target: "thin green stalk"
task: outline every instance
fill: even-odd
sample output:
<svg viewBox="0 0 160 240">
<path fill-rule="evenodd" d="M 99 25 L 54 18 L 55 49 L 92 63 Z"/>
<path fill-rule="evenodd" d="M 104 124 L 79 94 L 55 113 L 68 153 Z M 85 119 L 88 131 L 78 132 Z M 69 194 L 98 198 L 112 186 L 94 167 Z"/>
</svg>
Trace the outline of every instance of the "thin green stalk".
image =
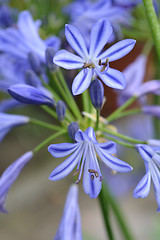
<svg viewBox="0 0 160 240">
<path fill-rule="evenodd" d="M 108 123 L 116 119 L 120 113 L 132 104 L 137 98 L 136 96 L 133 96 L 121 106 L 116 110 L 108 117 L 106 119 Z"/>
<path fill-rule="evenodd" d="M 99 130 L 101 131 L 112 135 L 122 139 L 126 141 L 128 141 L 132 143 L 139 144 L 139 143 L 143 144 L 147 144 L 146 143 L 145 141 L 138 140 L 140 139 L 135 139 L 125 135 L 108 130 L 110 129 L 105 129 L 101 128 Z"/>
<path fill-rule="evenodd" d="M 67 131 L 68 130 L 64 129 L 60 131 L 55 133 L 43 141 L 38 145 L 34 148 L 33 152 L 36 153 L 42 148 L 52 141 L 53 140 L 58 137 L 64 134 L 65 133 L 67 133 Z"/>
<path fill-rule="evenodd" d="M 69 98 L 72 103 L 74 110 L 75 112 L 76 110 L 76 114 L 78 115 L 76 115 L 78 119 L 81 118 L 82 118 L 81 112 L 80 111 L 78 107 L 76 102 L 75 101 L 73 96 L 70 91 L 70 89 L 69 89 L 67 84 L 62 73 L 60 69 L 59 70 L 57 73 L 57 75 L 62 85 L 65 90 L 65 91 L 67 94 Z"/>
<path fill-rule="evenodd" d="M 78 111 L 77 113 L 77 108 L 75 108 L 75 103 L 74 105 L 72 100 L 71 102 L 71 100 L 66 93 L 65 89 L 63 89 L 63 88 L 57 77 L 57 76 L 53 71 L 52 75 L 59 91 L 64 100 L 67 104 L 71 110 L 74 115 L 78 118 L 81 118 L 81 115 L 79 115 L 79 109 Z"/>
<path fill-rule="evenodd" d="M 30 123 L 38 125 L 49 129 L 56 130 L 60 130 L 63 128 L 59 126 L 58 126 L 48 123 L 35 119 L 31 118 L 29 122 Z"/>
<path fill-rule="evenodd" d="M 157 16 L 153 5 L 153 1 L 151 0 L 143 0 L 143 2 L 147 18 L 148 22 L 152 35 L 154 41 L 155 47 L 159 62 L 160 64 L 160 28 Z"/>
<path fill-rule="evenodd" d="M 120 118 L 125 117 L 136 114 L 142 113 L 142 110 L 140 108 L 136 108 L 134 109 L 125 111 L 119 114 L 117 118 L 116 119 L 116 120 Z"/>
<path fill-rule="evenodd" d="M 88 89 L 82 93 L 82 99 L 83 107 L 83 111 L 88 112 L 89 112 L 90 108 L 89 110 L 90 106 L 89 103 L 90 105 L 89 96 Z"/>
<path fill-rule="evenodd" d="M 119 207 L 119 206 L 116 200 L 112 195 L 106 185 L 105 186 L 105 192 L 106 198 L 107 198 L 110 205 L 111 206 L 117 221 L 119 225 L 121 231 L 124 237 L 123 239 L 126 240 L 132 240 L 134 239 L 127 225 L 127 222 L 126 222 L 121 210 Z"/>
<path fill-rule="evenodd" d="M 135 148 L 136 147 L 132 144 L 126 143 L 119 140 L 113 138 L 107 135 L 102 134 L 105 138 L 110 139 L 112 141 L 116 142 L 116 143 L 125 147 L 131 148 Z"/>
<path fill-rule="evenodd" d="M 96 132 L 98 130 L 99 126 L 99 122 L 100 114 L 100 110 L 96 110 Z"/>
<path fill-rule="evenodd" d="M 99 196 L 98 196 L 101 208 L 104 219 L 105 224 L 109 240 L 113 240 L 115 239 L 113 233 L 112 227 L 111 226 L 111 222 L 109 216 L 109 209 L 108 198 L 106 193 L 105 188 L 102 183 L 102 188 L 100 193 Z"/>
</svg>

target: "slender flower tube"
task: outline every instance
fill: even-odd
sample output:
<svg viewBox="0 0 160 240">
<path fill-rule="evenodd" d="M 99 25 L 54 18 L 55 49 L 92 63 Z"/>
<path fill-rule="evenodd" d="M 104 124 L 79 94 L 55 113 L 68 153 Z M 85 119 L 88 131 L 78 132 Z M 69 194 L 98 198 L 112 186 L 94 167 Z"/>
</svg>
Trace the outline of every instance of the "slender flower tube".
<svg viewBox="0 0 160 240">
<path fill-rule="evenodd" d="M 72 91 L 74 95 L 80 94 L 86 90 L 90 85 L 91 81 L 93 75 L 98 75 L 101 80 L 108 86 L 117 89 L 122 89 L 126 86 L 126 81 L 124 75 L 120 71 L 113 69 L 109 67 L 109 62 L 117 60 L 121 58 L 127 54 L 132 50 L 134 46 L 136 41 L 132 39 L 126 39 L 119 42 L 115 44 L 105 51 L 103 53 L 102 51 L 112 33 L 112 28 L 109 21 L 106 19 L 101 19 L 92 26 L 90 38 L 90 43 L 89 50 L 87 49 L 86 44 L 80 32 L 76 28 L 71 25 L 66 24 L 65 31 L 66 39 L 73 49 L 77 52 L 78 56 L 69 52 L 65 50 L 61 50 L 56 53 L 53 60 L 55 64 L 66 69 L 76 69 L 83 68 L 78 74 L 73 81 L 72 87 Z"/>
<path fill-rule="evenodd" d="M 72 185 L 69 190 L 65 204 L 63 215 L 58 229 L 56 234 L 53 240 L 82 240 L 81 222 L 80 211 L 78 203 L 78 186 L 76 185 Z"/>
<path fill-rule="evenodd" d="M 78 178 L 76 183 L 79 183 L 82 175 L 83 170 L 83 186 L 85 193 L 89 195 L 92 198 L 96 198 L 100 192 L 103 177 L 102 176 L 97 157 L 97 154 L 101 160 L 109 167 L 114 170 L 121 172 L 128 172 L 132 170 L 132 167 L 128 164 L 119 159 L 112 155 L 116 152 L 116 145 L 114 142 L 98 143 L 96 139 L 94 131 L 92 127 L 88 127 L 84 133 L 80 129 L 76 132 L 75 137 L 76 143 L 67 143 L 53 144 L 48 147 L 48 150 L 54 157 L 59 158 L 64 157 L 71 154 L 67 159 L 52 171 L 49 178 L 50 180 L 55 181 L 59 180 L 67 176 L 77 165 L 77 169 L 75 170 L 74 175 L 79 174 Z"/>
<path fill-rule="evenodd" d="M 160 147 L 159 147 L 154 148 L 148 145 L 138 144 L 137 147 L 137 149 L 144 161 L 145 166 L 146 170 L 146 174 L 144 176 L 140 181 L 134 190 L 133 195 L 134 198 L 144 198 L 148 196 L 150 190 L 151 180 L 153 181 L 154 188 L 155 192 L 155 196 L 157 201 L 158 207 L 157 212 L 159 212 L 160 210 Z"/>
<path fill-rule="evenodd" d="M 23 125 L 28 123 L 29 121 L 29 117 L 20 115 L 16 115 L 4 113 L 0 113 L 0 142 L 1 142 L 7 133 L 13 128 L 17 126 Z"/>
<path fill-rule="evenodd" d="M 43 91 L 42 89 L 39 89 L 35 87 L 25 84 L 17 84 L 10 86 L 8 90 L 9 93 L 13 98 L 22 103 L 29 104 L 39 105 L 43 104 L 45 105 L 54 106 L 55 104 L 54 100 L 48 96 L 47 91 Z"/>
<path fill-rule="evenodd" d="M 33 156 L 33 152 L 32 151 L 28 151 L 30 152 L 27 152 L 10 165 L 3 173 L 0 179 L 0 211 L 4 213 L 7 212 L 5 208 L 5 203 L 8 192 L 10 188 L 19 175 L 25 165 L 30 161 Z"/>
</svg>

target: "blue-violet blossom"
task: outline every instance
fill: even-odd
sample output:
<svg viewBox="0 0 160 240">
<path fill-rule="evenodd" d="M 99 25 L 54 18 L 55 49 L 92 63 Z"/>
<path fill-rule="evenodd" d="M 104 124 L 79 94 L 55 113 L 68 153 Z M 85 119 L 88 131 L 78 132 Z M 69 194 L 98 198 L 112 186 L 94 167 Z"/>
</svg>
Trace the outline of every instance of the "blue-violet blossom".
<svg viewBox="0 0 160 240">
<path fill-rule="evenodd" d="M 90 38 L 90 42 L 89 51 L 87 48 L 84 40 L 81 34 L 74 26 L 70 25 L 66 25 L 65 29 L 65 33 L 67 40 L 73 49 L 77 52 L 78 56 L 69 52 L 65 50 L 61 50 L 57 52 L 54 58 L 54 63 L 66 69 L 74 69 L 83 68 L 78 74 L 73 81 L 72 90 L 73 94 L 76 95 L 80 94 L 86 90 L 89 86 L 91 82 L 92 77 L 94 74 L 98 75 L 103 82 L 108 86 L 117 89 L 122 89 L 126 86 L 126 81 L 124 75 L 120 71 L 113 69 L 109 67 L 109 62 L 111 62 L 121 58 L 130 52 L 133 48 L 135 44 L 135 40 L 130 39 L 126 39 L 119 42 L 115 44 L 105 51 L 101 53 L 108 40 L 112 33 L 112 28 L 109 21 L 106 19 L 101 19 L 92 26 Z"/>
<path fill-rule="evenodd" d="M 57 232 L 53 240 L 82 240 L 81 222 L 80 211 L 78 203 L 78 186 L 76 185 L 72 185 L 69 190 L 67 196 L 67 198 L 65 204 L 63 215 Z"/>
<path fill-rule="evenodd" d="M 8 192 L 10 188 L 19 175 L 25 165 L 30 161 L 33 156 L 33 152 L 31 151 L 29 151 L 24 154 L 9 166 L 3 173 L 0 178 L 0 211 L 4 213 L 6 213 L 7 212 L 5 208 L 5 203 Z"/>
<path fill-rule="evenodd" d="M 77 166 L 77 170 L 73 173 L 76 174 L 79 172 L 79 176 L 76 182 L 77 183 L 80 181 L 83 169 L 84 169 L 83 176 L 83 186 L 85 193 L 89 195 L 92 198 L 96 198 L 100 192 L 101 188 L 102 180 L 102 175 L 99 166 L 97 158 L 96 153 L 103 162 L 109 167 L 114 170 L 121 172 L 128 172 L 132 170 L 132 167 L 128 164 L 119 159 L 112 155 L 116 153 L 116 145 L 114 142 L 98 143 L 96 139 L 94 131 L 92 127 L 88 127 L 84 133 L 79 129 L 75 135 L 75 139 L 76 143 L 67 143 L 53 144 L 48 147 L 48 150 L 54 157 L 59 158 L 64 157 L 71 154 L 66 160 L 53 170 L 50 175 L 49 179 L 53 181 L 59 180 L 65 177 Z"/>
<path fill-rule="evenodd" d="M 154 187 L 155 192 L 155 196 L 158 204 L 158 208 L 157 211 L 160 211 L 160 147 L 158 148 L 154 148 L 148 145 L 141 144 L 137 144 L 137 149 L 139 152 L 144 161 L 146 172 L 146 173 L 134 190 L 133 195 L 134 198 L 144 198 L 148 196 L 150 189 L 151 183 L 151 179 L 152 179 Z"/>
</svg>

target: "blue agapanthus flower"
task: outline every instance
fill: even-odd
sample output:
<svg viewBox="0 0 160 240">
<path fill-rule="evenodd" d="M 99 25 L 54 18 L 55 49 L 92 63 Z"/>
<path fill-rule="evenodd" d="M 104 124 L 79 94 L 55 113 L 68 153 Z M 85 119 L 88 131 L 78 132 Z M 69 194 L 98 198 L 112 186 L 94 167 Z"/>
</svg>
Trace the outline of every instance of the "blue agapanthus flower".
<svg viewBox="0 0 160 240">
<path fill-rule="evenodd" d="M 101 188 L 102 180 L 102 176 L 97 157 L 97 154 L 99 157 L 107 166 L 116 171 L 123 172 L 128 172 L 132 170 L 132 167 L 128 164 L 124 162 L 111 154 L 116 154 L 116 145 L 114 142 L 98 143 L 96 139 L 94 131 L 92 127 L 88 127 L 84 133 L 79 129 L 75 135 L 75 139 L 76 143 L 67 143 L 53 144 L 48 147 L 48 151 L 56 158 L 64 157 L 71 154 L 65 161 L 56 168 L 53 171 L 50 175 L 49 179 L 53 181 L 59 180 L 65 177 L 77 166 L 74 174 L 79 174 L 78 178 L 76 182 L 77 184 L 80 180 L 83 172 L 83 186 L 85 193 L 89 195 L 92 198 L 96 198 L 100 192 Z"/>
<path fill-rule="evenodd" d="M 21 115 L 16 115 L 4 113 L 0 113 L 0 142 L 2 141 L 5 136 L 12 128 L 26 124 L 29 122 L 29 117 Z"/>
<path fill-rule="evenodd" d="M 1 29 L 0 32 L 0 50 L 13 56 L 16 58 L 24 59 L 28 59 L 28 55 L 30 52 L 34 52 L 38 56 L 41 61 L 45 63 L 45 51 L 48 46 L 52 46 L 55 50 L 56 52 L 59 48 L 60 44 L 60 39 L 54 36 L 50 37 L 46 40 L 42 40 L 39 35 L 38 30 L 41 23 L 39 20 L 35 21 L 33 21 L 33 19 L 29 11 L 21 11 L 18 17 L 17 28 L 12 28 L 10 27 L 6 29 Z"/>
<path fill-rule="evenodd" d="M 148 145 L 138 144 L 137 147 L 137 149 L 139 152 L 144 161 L 146 172 L 146 173 L 134 190 L 133 195 L 134 198 L 144 198 L 148 196 L 150 189 L 151 183 L 151 179 L 153 182 L 155 192 L 155 196 L 158 204 L 158 208 L 157 210 L 159 213 L 160 209 L 160 147 L 156 148 L 154 148 Z"/>
<path fill-rule="evenodd" d="M 57 52 L 54 58 L 54 63 L 66 69 L 74 69 L 83 68 L 78 74 L 73 81 L 72 90 L 73 94 L 76 95 L 80 94 L 86 90 L 89 86 L 91 82 L 93 75 L 98 75 L 101 80 L 108 86 L 117 89 L 122 89 L 126 86 L 126 81 L 124 75 L 119 71 L 109 67 L 109 62 L 111 62 L 121 58 L 130 52 L 133 48 L 135 44 L 135 40 L 129 39 L 122 40 L 103 52 L 102 51 L 112 33 L 112 28 L 109 21 L 106 19 L 101 19 L 92 26 L 90 40 L 90 45 L 88 50 L 82 36 L 78 30 L 74 27 L 70 25 L 66 25 L 65 29 L 65 33 L 67 40 L 73 49 L 77 52 L 78 56 L 69 52 L 65 50 L 61 50 Z"/>
<path fill-rule="evenodd" d="M 0 178 L 0 211 L 4 213 L 6 213 L 7 212 L 5 208 L 6 200 L 7 195 L 10 188 L 19 175 L 25 165 L 30 161 L 33 156 L 33 152 L 31 151 L 29 151 L 24 154 L 9 166 L 3 173 Z"/>
<path fill-rule="evenodd" d="M 81 222 L 80 211 L 78 201 L 78 186 L 76 185 L 72 185 L 69 190 L 67 195 L 67 199 L 66 200 L 63 214 L 59 227 L 55 236 L 53 240 L 82 240 Z"/>
</svg>

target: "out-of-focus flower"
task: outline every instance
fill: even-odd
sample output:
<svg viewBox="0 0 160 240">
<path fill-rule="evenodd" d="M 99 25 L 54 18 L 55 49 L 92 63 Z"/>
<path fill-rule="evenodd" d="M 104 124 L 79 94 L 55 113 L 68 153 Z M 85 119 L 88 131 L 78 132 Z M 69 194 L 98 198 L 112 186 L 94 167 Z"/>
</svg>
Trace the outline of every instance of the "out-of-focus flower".
<svg viewBox="0 0 160 240">
<path fill-rule="evenodd" d="M 53 156 L 57 158 L 66 156 L 71 154 L 64 162 L 54 169 L 50 175 L 49 179 L 53 181 L 59 180 L 65 177 L 77 166 L 77 168 L 74 174 L 79 172 L 79 176 L 76 182 L 77 184 L 81 178 L 82 172 L 84 169 L 83 176 L 83 186 L 85 193 L 89 195 L 92 198 L 96 198 L 98 195 L 101 189 L 102 175 L 99 166 L 97 158 L 96 153 L 103 162 L 112 169 L 121 172 L 128 172 L 132 170 L 132 167 L 128 164 L 119 159 L 112 155 L 116 152 L 116 145 L 114 142 L 98 143 L 96 139 L 94 131 L 92 127 L 89 127 L 84 133 L 79 129 L 75 135 L 75 139 L 77 143 L 69 143 L 53 144 L 49 146 L 48 150 Z"/>
<path fill-rule="evenodd" d="M 1 142 L 7 133 L 13 128 L 17 126 L 23 125 L 28 123 L 29 121 L 29 117 L 20 115 L 16 115 L 4 113 L 0 113 L 0 142 Z"/>
<path fill-rule="evenodd" d="M 66 69 L 75 69 L 82 68 L 82 69 L 73 81 L 72 87 L 72 91 L 74 95 L 80 94 L 86 90 L 89 86 L 91 82 L 92 77 L 94 74 L 98 75 L 103 82 L 108 86 L 117 89 L 122 89 L 126 86 L 126 81 L 124 75 L 120 71 L 113 69 L 109 67 L 109 62 L 117 60 L 121 58 L 130 52 L 133 48 L 135 44 L 135 40 L 131 39 L 126 39 L 119 42 L 115 44 L 105 51 L 101 53 L 110 36 L 112 33 L 112 28 L 108 20 L 104 19 L 101 19 L 92 26 L 91 33 L 90 44 L 89 51 L 87 48 L 84 40 L 82 36 L 78 30 L 74 27 L 70 25 L 66 25 L 65 29 L 65 33 L 67 40 L 72 47 L 79 55 L 79 56 L 73 54 L 65 50 L 61 50 L 57 52 L 54 58 L 54 63 Z"/>
<path fill-rule="evenodd" d="M 57 116 L 60 121 L 63 121 L 65 117 L 66 109 L 66 103 L 65 105 L 64 101 L 61 100 L 57 102 L 56 109 Z"/>
<path fill-rule="evenodd" d="M 1 28 L 5 28 L 11 26 L 14 22 L 14 18 L 13 18 L 15 14 L 15 13 L 14 9 L 13 9 L 8 6 L 4 4 L 5 5 L 0 5 L 0 26 Z"/>
<path fill-rule="evenodd" d="M 150 189 L 151 183 L 151 179 L 153 182 L 155 192 L 155 196 L 157 201 L 158 207 L 157 211 L 160 211 L 160 147 L 155 149 L 152 147 L 148 145 L 138 144 L 137 147 L 137 149 L 139 152 L 144 161 L 146 172 L 146 173 L 134 190 L 133 195 L 134 198 L 144 198 L 148 196 Z"/>
<path fill-rule="evenodd" d="M 56 51 L 58 50 L 60 45 L 60 39 L 54 36 L 49 38 L 44 41 L 41 39 L 38 33 L 38 29 L 40 24 L 40 21 L 36 21 L 34 22 L 32 17 L 29 11 L 26 10 L 21 12 L 18 17 L 17 28 L 13 28 L 1 29 L 0 32 L 0 50 L 13 56 L 16 58 L 25 59 L 25 61 L 28 57 L 28 53 L 33 52 L 38 56 L 41 61 L 45 63 L 45 51 L 48 46 L 52 46 L 55 50 Z"/>
<path fill-rule="evenodd" d="M 107 18 L 110 22 L 113 28 L 113 33 L 108 40 L 108 42 L 111 42 L 115 40 L 117 35 L 118 38 L 122 38 L 123 35 L 121 29 L 121 25 L 130 25 L 132 21 L 132 18 L 128 11 L 120 4 L 113 3 L 112 1 L 108 0 L 109 1 L 103 0 L 93 1 L 87 0 L 83 1 L 79 0 L 75 0 L 75 1 L 64 8 L 64 12 L 68 14 L 69 15 L 71 19 L 71 23 L 79 30 L 85 39 L 88 46 L 89 40 L 89 35 L 92 25 L 97 21 L 102 18 Z"/>
<path fill-rule="evenodd" d="M 10 86 L 8 90 L 9 93 L 13 98 L 22 103 L 29 104 L 39 105 L 43 104 L 45 105 L 54 106 L 55 105 L 55 101 L 50 97 L 50 93 L 48 97 L 48 95 L 47 92 L 32 86 L 25 84 L 17 84 Z"/>
<path fill-rule="evenodd" d="M 160 118 L 160 106 L 156 105 L 146 105 L 142 107 L 142 112 L 146 114 Z"/>
<path fill-rule="evenodd" d="M 19 175 L 25 165 L 30 161 L 33 156 L 33 152 L 32 151 L 28 151 L 30 152 L 27 152 L 10 165 L 3 173 L 0 178 L 0 211 L 4 213 L 6 213 L 7 212 L 5 208 L 5 204 L 7 195 L 10 188 Z"/>
<path fill-rule="evenodd" d="M 144 79 L 145 73 L 146 68 L 147 58 L 145 55 L 141 54 L 128 66 L 127 66 L 123 72 L 123 73 L 126 78 L 127 83 L 126 87 L 122 90 L 121 91 L 117 91 L 118 95 L 118 105 L 120 105 L 122 104 L 135 94 L 139 88 L 142 84 Z M 138 69 L 137 67 L 138 65 Z"/>
<path fill-rule="evenodd" d="M 78 201 L 78 186 L 76 185 L 72 185 L 69 190 L 65 204 L 63 215 L 57 232 L 53 240 L 82 240 L 81 222 L 80 211 Z"/>
</svg>

